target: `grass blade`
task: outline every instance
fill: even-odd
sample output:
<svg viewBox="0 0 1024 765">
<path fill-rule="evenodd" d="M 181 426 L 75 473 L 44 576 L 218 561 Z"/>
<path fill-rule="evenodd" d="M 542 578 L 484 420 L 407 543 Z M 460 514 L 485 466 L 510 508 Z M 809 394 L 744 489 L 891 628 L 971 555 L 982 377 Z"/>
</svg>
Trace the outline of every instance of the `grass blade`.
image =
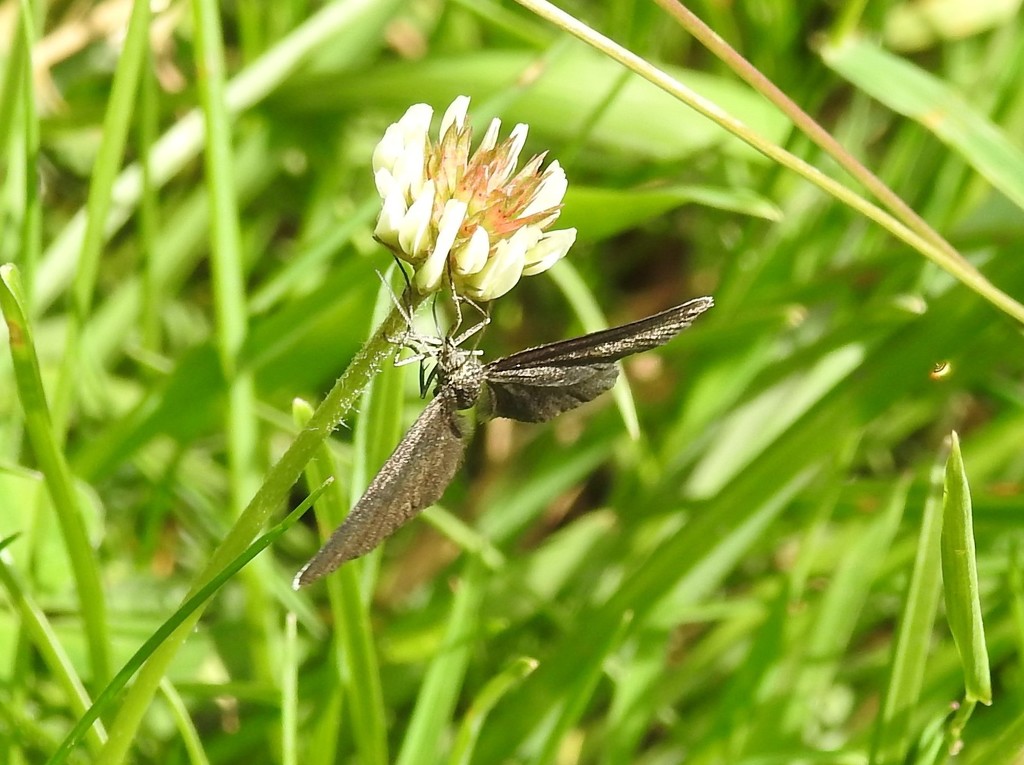
<svg viewBox="0 0 1024 765">
<path fill-rule="evenodd" d="M 93 677 L 96 682 L 104 682 L 109 676 L 109 642 L 105 598 L 95 555 L 85 527 L 80 499 L 53 423 L 42 382 L 38 358 L 22 292 L 18 270 L 11 264 L 0 266 L 0 306 L 8 326 L 11 354 L 18 393 L 29 439 L 40 465 L 50 497 L 53 503 L 75 575 L 82 617 L 89 646 Z"/>
<path fill-rule="evenodd" d="M 872 747 L 871 763 L 884 763 L 902 761 L 911 744 L 913 729 L 910 718 L 918 706 L 928 661 L 930 641 L 922 638 L 933 631 L 939 600 L 941 575 L 939 554 L 942 525 L 942 465 L 937 463 L 932 472 L 930 486 L 922 517 L 913 569 L 900 619 L 885 697 L 876 725 Z"/>
<path fill-rule="evenodd" d="M 280 522 L 245 549 L 212 577 L 206 584 L 190 597 L 153 633 L 114 677 L 65 739 L 61 746 L 48 761 L 46 765 L 59 765 L 63 763 L 91 725 L 110 707 L 133 676 L 170 636 L 195 613 L 200 610 L 217 591 L 261 552 L 282 536 L 304 513 L 330 484 L 324 484 L 314 491 L 294 510 Z"/>
<path fill-rule="evenodd" d="M 888 53 L 865 39 L 849 38 L 840 44 L 823 50 L 824 61 L 853 84 L 894 111 L 914 119 L 960 154 L 981 175 L 1019 207 L 1024 208 L 1024 153 L 997 127 L 948 85 L 906 60 Z"/>
<path fill-rule="evenodd" d="M 479 558 L 469 557 L 459 580 L 444 638 L 435 658 L 431 663 L 417 697 L 411 720 L 397 760 L 397 765 L 428 765 L 437 761 L 443 738 L 452 716 L 464 678 L 476 632 L 479 627 L 479 613 L 484 595 L 487 573 L 486 567 Z"/>
<path fill-rule="evenodd" d="M 981 605 L 973 524 L 971 496 L 957 433 L 951 433 L 951 448 L 945 471 L 943 519 L 941 539 L 943 588 L 947 619 L 960 656 L 964 675 L 966 701 L 992 704 L 991 680 Z"/>
</svg>

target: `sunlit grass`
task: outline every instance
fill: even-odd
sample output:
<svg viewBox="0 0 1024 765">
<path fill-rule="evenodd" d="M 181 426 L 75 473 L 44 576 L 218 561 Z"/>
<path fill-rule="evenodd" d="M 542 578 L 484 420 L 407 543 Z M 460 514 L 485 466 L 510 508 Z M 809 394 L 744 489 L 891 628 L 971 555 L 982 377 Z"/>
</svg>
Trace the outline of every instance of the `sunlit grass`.
<svg viewBox="0 0 1024 765">
<path fill-rule="evenodd" d="M 157 11 L 146 30 L 144 3 L 119 5 L 120 17 L 54 6 L 44 20 L 8 14 L 0 97 L 1 297 L 8 333 L 0 359 L 0 659 L 0 763 L 77 762 L 490 763 L 944 762 L 1011 763 L 1024 745 L 1024 700 L 1018 692 L 1024 624 L 1020 563 L 1024 416 L 1018 301 L 1023 292 L 1024 168 L 1024 30 L 994 5 L 978 5 L 970 22 L 911 26 L 915 6 L 849 6 L 838 19 L 826 4 L 694 4 L 690 9 L 819 124 L 799 130 L 741 79 L 751 72 L 727 50 L 700 48 L 658 3 L 584 4 L 586 24 L 629 50 L 726 114 L 732 135 L 554 25 L 512 3 L 289 2 L 220 4 L 198 0 Z M 415 372 L 390 366 L 387 340 L 402 325 L 376 275 L 392 262 L 371 236 L 376 207 L 369 155 L 386 125 L 419 100 L 442 110 L 459 93 L 472 96 L 471 117 L 531 124 L 527 154 L 548 150 L 570 176 L 562 222 L 581 232 L 568 261 L 497 300 L 482 346 L 488 359 L 713 293 L 717 306 L 670 345 L 625 364 L 630 386 L 544 426 L 495 421 L 477 428 L 464 466 L 440 506 L 400 531 L 382 549 L 296 594 L 291 577 L 348 509 L 419 410 Z M 852 181 L 836 164 L 863 164 L 928 223 Z M 281 519 L 334 474 L 305 521 L 289 528 Z M 849 156 L 820 140 L 824 127 Z"/>
</svg>

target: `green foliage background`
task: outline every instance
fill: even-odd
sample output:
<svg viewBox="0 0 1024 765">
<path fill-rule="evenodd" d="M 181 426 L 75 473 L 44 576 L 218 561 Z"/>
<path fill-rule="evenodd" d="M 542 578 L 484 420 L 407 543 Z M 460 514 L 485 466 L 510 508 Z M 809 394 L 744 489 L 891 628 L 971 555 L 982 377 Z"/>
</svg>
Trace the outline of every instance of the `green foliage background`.
<svg viewBox="0 0 1024 765">
<path fill-rule="evenodd" d="M 0 534 L 20 534 L 0 551 L 0 762 L 55 762 L 62 741 L 107 687 L 98 722 L 71 751 L 69 762 L 210 763 L 855 763 L 1018 762 L 1024 747 L 1021 562 L 1024 393 L 1018 305 L 997 295 L 1024 296 L 1024 88 L 1024 33 L 1017 3 L 693 3 L 691 9 L 879 176 L 965 258 L 943 266 L 603 55 L 511 1 L 170 2 L 150 16 L 145 3 L 22 3 L 2 4 L 0 263 L 8 337 L 0 361 Z M 415 101 L 443 110 L 459 94 L 472 96 L 471 119 L 530 123 L 529 152 L 550 151 L 571 179 L 561 225 L 578 226 L 580 239 L 567 260 L 497 301 L 482 347 L 490 358 L 713 293 L 717 307 L 667 347 L 626 363 L 628 387 L 542 427 L 495 421 L 478 429 L 464 468 L 443 501 L 373 554 L 305 592 L 291 592 L 291 576 L 339 520 L 420 409 L 413 372 L 358 354 L 389 307 L 376 275 L 391 259 L 370 237 L 378 205 L 368 162 L 383 129 Z M 866 199 L 864 190 L 656 4 L 614 0 L 562 6 L 712 101 L 771 144 L 790 150 Z M 210 581 L 332 474 L 313 520 L 275 529 L 267 548 L 236 576 Z M 343 425 L 299 431 L 328 392 Z M 124 681 L 146 660 L 126 694 L 107 684 L 148 639 Z M 203 611 L 178 608 L 187 594 L 216 592 Z M 962 446 L 943 475 L 953 429 Z"/>
</svg>

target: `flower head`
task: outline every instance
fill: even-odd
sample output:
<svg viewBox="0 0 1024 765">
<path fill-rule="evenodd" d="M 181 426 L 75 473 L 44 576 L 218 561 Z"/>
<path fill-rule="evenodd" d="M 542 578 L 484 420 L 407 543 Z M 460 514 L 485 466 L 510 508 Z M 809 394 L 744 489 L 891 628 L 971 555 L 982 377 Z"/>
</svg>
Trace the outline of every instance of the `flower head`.
<svg viewBox="0 0 1024 765">
<path fill-rule="evenodd" d="M 559 216 L 568 181 L 557 160 L 541 170 L 545 155 L 536 155 L 516 171 L 528 128 L 523 123 L 515 126 L 507 139 L 498 144 L 499 120 L 494 118 L 476 151 L 471 154 L 472 129 L 466 123 L 469 98 L 461 95 L 450 105 L 441 122 L 438 142 L 432 142 L 428 134 L 433 110 L 427 104 L 412 105 L 398 122 L 390 125 L 373 153 L 374 182 L 383 201 L 374 236 L 415 269 L 413 284 L 422 293 L 434 292 L 449 282 L 456 293 L 485 302 L 507 293 L 523 275 L 542 273 L 563 257 L 575 240 L 576 229 L 547 230 Z"/>
</svg>

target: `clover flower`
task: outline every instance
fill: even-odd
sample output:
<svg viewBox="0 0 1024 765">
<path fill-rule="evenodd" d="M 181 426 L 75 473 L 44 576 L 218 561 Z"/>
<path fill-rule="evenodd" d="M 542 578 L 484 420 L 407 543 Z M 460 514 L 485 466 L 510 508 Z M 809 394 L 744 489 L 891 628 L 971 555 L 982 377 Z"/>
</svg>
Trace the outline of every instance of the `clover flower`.
<svg viewBox="0 0 1024 765">
<path fill-rule="evenodd" d="M 522 277 L 542 273 L 564 256 L 575 240 L 576 229 L 547 230 L 559 216 L 568 181 L 557 160 L 540 170 L 546 154 L 535 155 L 516 172 L 529 127 L 517 123 L 506 140 L 498 145 L 499 119 L 493 119 L 475 153 L 471 153 L 472 128 L 467 123 L 468 96 L 460 96 L 450 105 L 442 119 L 437 143 L 430 141 L 429 130 L 433 110 L 428 104 L 413 104 L 399 121 L 389 126 L 373 153 L 374 179 L 383 204 L 374 233 L 376 238 L 414 268 L 413 285 L 422 293 L 434 292 L 450 284 L 456 293 L 480 301 L 488 301 L 507 293 Z"/>
</svg>

